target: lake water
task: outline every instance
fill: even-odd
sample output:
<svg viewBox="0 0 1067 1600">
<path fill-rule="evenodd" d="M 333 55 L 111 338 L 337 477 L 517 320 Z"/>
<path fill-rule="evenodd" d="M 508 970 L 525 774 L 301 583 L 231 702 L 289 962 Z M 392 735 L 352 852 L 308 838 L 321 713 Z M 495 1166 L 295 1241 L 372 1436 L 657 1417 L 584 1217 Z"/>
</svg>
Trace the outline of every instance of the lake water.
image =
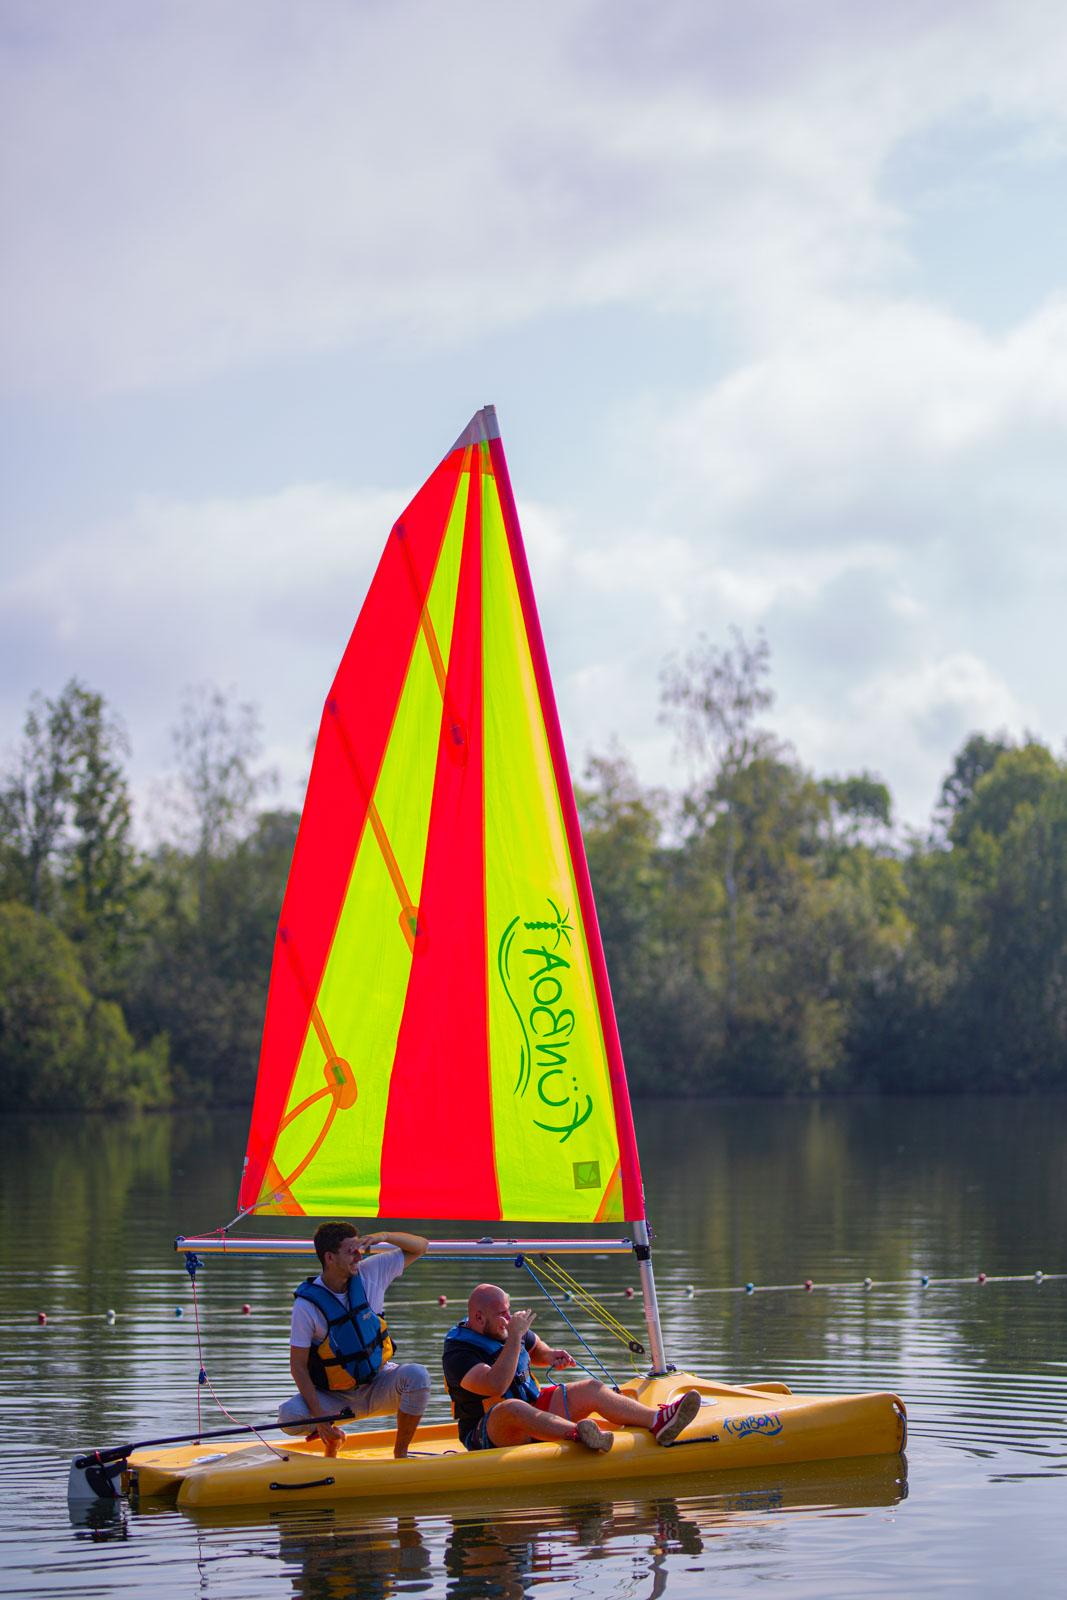
<svg viewBox="0 0 1067 1600">
<path fill-rule="evenodd" d="M 792 1596 L 1063 1594 L 1067 1549 L 1067 1280 L 1067 1195 L 1067 1100 L 936 1100 L 783 1105 L 638 1103 L 636 1109 L 669 1355 L 681 1366 L 730 1380 L 781 1378 L 798 1390 L 895 1389 L 911 1412 L 908 1457 L 683 1479 L 606 1502 L 573 1494 L 562 1504 L 504 1505 L 395 1517 L 297 1507 L 199 1519 L 170 1507 L 116 1505 L 71 1518 L 65 1496 L 68 1461 L 77 1450 L 196 1428 L 198 1359 L 188 1279 L 170 1247 L 174 1234 L 215 1227 L 231 1218 L 246 1119 L 184 1116 L 129 1122 L 10 1119 L 0 1136 L 0 1405 L 0 1589 L 13 1596 L 174 1596 L 322 1600 L 400 1595 L 588 1597 L 727 1596 L 774 1591 Z M 265 1418 L 288 1391 L 287 1316 L 302 1259 L 211 1260 L 199 1279 L 206 1363 L 217 1392 L 243 1421 Z M 392 1289 L 388 1310 L 404 1354 L 434 1366 L 434 1355 L 475 1270 L 468 1264 L 422 1262 Z M 627 1261 L 569 1263 L 640 1334 L 640 1303 L 620 1296 L 637 1279 Z M 576 1342 L 545 1303 L 537 1326 L 553 1343 Z M 497 1270 L 519 1304 L 528 1281 L 507 1263 Z M 596 1342 L 613 1371 L 627 1372 L 622 1346 Z M 202 1392 L 206 1428 L 227 1425 Z M 442 1421 L 448 1409 L 439 1390 L 430 1415 Z"/>
</svg>

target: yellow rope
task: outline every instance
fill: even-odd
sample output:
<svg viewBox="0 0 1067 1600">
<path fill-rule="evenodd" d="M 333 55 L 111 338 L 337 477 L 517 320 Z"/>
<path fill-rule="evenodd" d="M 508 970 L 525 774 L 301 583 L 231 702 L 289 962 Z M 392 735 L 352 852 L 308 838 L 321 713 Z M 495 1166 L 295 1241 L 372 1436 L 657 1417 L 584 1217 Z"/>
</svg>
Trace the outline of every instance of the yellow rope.
<svg viewBox="0 0 1067 1600">
<path fill-rule="evenodd" d="M 626 1346 L 635 1369 L 637 1365 L 632 1345 L 641 1343 L 592 1293 L 584 1288 L 553 1258 L 543 1255 L 537 1257 L 539 1271 L 560 1291 L 567 1294 L 585 1311 L 587 1315 Z"/>
</svg>

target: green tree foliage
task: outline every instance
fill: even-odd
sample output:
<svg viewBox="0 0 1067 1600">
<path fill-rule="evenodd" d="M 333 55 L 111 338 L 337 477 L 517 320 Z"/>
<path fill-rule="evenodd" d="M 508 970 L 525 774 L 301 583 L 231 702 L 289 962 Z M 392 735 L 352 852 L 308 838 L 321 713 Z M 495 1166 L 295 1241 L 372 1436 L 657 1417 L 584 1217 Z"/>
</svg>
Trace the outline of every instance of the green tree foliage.
<svg viewBox="0 0 1067 1600">
<path fill-rule="evenodd" d="M 171 733 L 178 774 L 171 793 L 172 810 L 177 826 L 178 841 L 195 858 L 198 915 L 206 915 L 210 865 L 230 851 L 249 826 L 257 797 L 275 783 L 274 773 L 258 767 L 262 747 L 258 709 L 249 704 L 239 704 L 215 686 L 204 684 L 187 687 L 183 697 L 179 718 Z"/>
<path fill-rule="evenodd" d="M 272 812 L 257 817 L 248 835 L 206 860 L 167 847 L 159 851 L 148 867 L 146 896 L 150 903 L 144 942 L 130 979 L 126 1000 L 127 1016 L 139 1037 L 164 1033 L 170 1041 L 175 1096 L 182 1102 L 248 1104 L 254 1085 L 275 930 L 298 822 L 296 813 Z"/>
<path fill-rule="evenodd" d="M 117 1004 L 91 995 L 76 948 L 57 927 L 29 907 L 11 902 L 0 905 L 0 1106 L 5 1110 L 57 1111 L 143 1108 L 166 1103 L 169 1095 L 166 1042 L 157 1038 L 145 1050 L 136 1048 Z"/>
<path fill-rule="evenodd" d="M 642 789 L 627 758 L 618 751 L 590 760 L 578 800 L 619 1026 L 624 1043 L 630 1080 L 635 1089 L 662 1089 L 669 1084 L 677 1092 L 697 1087 L 713 1012 L 699 960 L 680 935 L 679 916 L 681 902 L 676 854 L 660 845 L 667 796 Z"/>
<path fill-rule="evenodd" d="M 1005 734 L 990 738 L 980 733 L 973 733 L 965 742 L 955 759 L 952 770 L 945 778 L 940 794 L 939 813 L 943 826 L 947 829 L 965 810 L 973 796 L 979 781 L 992 770 L 1001 755 L 1013 747 Z"/>
<path fill-rule="evenodd" d="M 949 830 L 949 839 L 954 847 L 965 847 L 983 833 L 998 841 L 1013 822 L 1021 806 L 1038 804 L 1060 768 L 1051 752 L 1040 743 L 1031 742 L 1018 749 L 1002 751 L 994 763 L 979 777 L 965 803 L 956 808 Z"/>
<path fill-rule="evenodd" d="M 81 947 L 95 983 L 112 988 L 135 885 L 130 797 L 123 765 L 129 750 L 125 732 L 100 695 L 72 679 L 54 701 L 34 695 L 25 721 L 22 745 L 0 788 L 0 863 L 4 893 L 52 916 Z"/>
<path fill-rule="evenodd" d="M 828 833 L 831 844 L 843 843 L 846 850 L 861 842 L 875 845 L 886 842 L 892 823 L 892 802 L 889 789 L 879 778 L 866 772 L 849 777 L 824 779 L 818 786 L 829 804 Z"/>
<path fill-rule="evenodd" d="M 915 843 L 903 865 L 909 937 L 903 954 L 856 1030 L 864 1080 L 879 1088 L 907 1090 L 1014 1089 L 1067 1086 L 1067 797 L 1067 766 L 1036 740 L 1014 749 L 1001 740 L 985 742 L 984 753 L 974 735 L 963 748 L 946 783 L 946 791 L 962 771 L 976 771 L 975 750 L 984 756 L 972 785 L 959 787 L 946 837 Z"/>
<path fill-rule="evenodd" d="M 673 866 L 677 911 L 672 943 L 690 950 L 705 1003 L 689 1076 L 705 1087 L 772 1093 L 834 1087 L 846 1074 L 846 1038 L 852 1000 L 867 968 L 842 960 L 842 951 L 863 952 L 869 967 L 889 936 L 884 919 L 862 894 L 874 876 L 866 835 L 890 825 L 890 799 L 884 784 L 867 774 L 818 785 L 796 762 L 787 748 L 756 721 L 772 705 L 767 642 L 749 643 L 735 630 L 730 648 L 719 649 L 704 639 L 682 664 L 671 664 L 664 677 L 664 712 L 694 766 L 694 779 L 683 798 L 684 838 Z"/>
<path fill-rule="evenodd" d="M 726 902 L 725 951 L 725 1023 L 730 1029 L 739 999 L 739 940 L 740 890 L 738 880 L 738 854 L 742 846 L 741 789 L 749 764 L 776 756 L 779 746 L 773 735 L 758 727 L 755 719 L 773 703 L 773 692 L 765 681 L 769 671 L 769 647 L 762 635 L 750 644 L 738 629 L 732 630 L 733 646 L 722 650 L 702 635 L 694 650 L 680 663 L 670 661 L 664 671 L 662 689 L 663 718 L 674 730 L 696 773 L 685 802 L 693 828 L 701 830 L 713 816 L 721 824 L 719 861 Z"/>
<path fill-rule="evenodd" d="M 888 787 L 872 772 L 816 779 L 762 722 L 772 705 L 767 643 L 734 633 L 726 650 L 705 641 L 664 673 L 664 714 L 690 767 L 679 794 L 644 788 L 619 748 L 589 762 L 578 802 L 630 1082 L 635 1091 L 674 1095 L 1067 1088 L 1067 764 L 1039 742 L 971 734 L 949 766 L 929 836 L 898 843 Z M 54 700 L 33 698 L 20 747 L 0 786 L 0 1106 L 96 1109 L 178 1103 L 248 1104 L 254 1082 L 277 919 L 299 820 L 293 812 L 256 810 L 264 788 L 256 713 L 207 688 L 187 695 L 176 732 L 176 833 L 147 856 L 133 848 L 122 727 L 99 697 L 75 681 Z"/>
</svg>

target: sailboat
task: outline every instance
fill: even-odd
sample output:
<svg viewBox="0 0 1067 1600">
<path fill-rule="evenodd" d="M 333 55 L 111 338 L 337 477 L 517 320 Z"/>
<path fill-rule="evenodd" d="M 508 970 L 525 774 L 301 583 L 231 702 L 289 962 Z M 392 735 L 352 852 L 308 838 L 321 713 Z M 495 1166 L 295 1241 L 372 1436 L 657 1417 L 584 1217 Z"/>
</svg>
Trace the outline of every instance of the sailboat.
<svg viewBox="0 0 1067 1600">
<path fill-rule="evenodd" d="M 619 1429 L 611 1452 L 596 1455 L 577 1444 L 538 1443 L 465 1455 L 452 1425 L 421 1427 L 411 1458 L 393 1461 L 391 1429 L 349 1434 L 337 1458 L 325 1459 L 319 1439 L 265 1443 L 194 1441 L 178 1449 L 133 1451 L 126 1471 L 143 1495 L 174 1492 L 183 1506 L 415 1497 L 895 1453 L 905 1444 L 905 1408 L 894 1394 L 800 1397 L 778 1382 L 731 1386 L 674 1370 L 664 1348 L 632 1111 L 586 858 L 519 522 L 494 407 L 479 410 L 394 525 L 325 703 L 274 951 L 257 1084 L 235 1222 L 213 1234 L 177 1240 L 191 1254 L 310 1251 L 309 1239 L 245 1237 L 235 1226 L 251 1216 L 449 1219 L 503 1227 L 503 1236 L 431 1243 L 433 1256 L 624 1254 L 636 1263 L 644 1306 L 649 1370 L 624 1386 L 649 1406 L 696 1387 L 702 1409 L 676 1445 L 661 1450 L 644 1430 Z M 516 1224 L 575 1225 L 603 1231 L 584 1238 L 515 1238 Z"/>
</svg>

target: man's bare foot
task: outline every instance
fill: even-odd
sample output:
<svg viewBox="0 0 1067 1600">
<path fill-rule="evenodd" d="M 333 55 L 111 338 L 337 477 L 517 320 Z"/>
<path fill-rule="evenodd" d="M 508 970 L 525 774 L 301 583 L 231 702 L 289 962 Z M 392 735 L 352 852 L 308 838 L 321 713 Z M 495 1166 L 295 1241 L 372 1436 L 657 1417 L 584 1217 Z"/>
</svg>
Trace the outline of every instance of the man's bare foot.
<svg viewBox="0 0 1067 1600">
<path fill-rule="evenodd" d="M 577 1424 L 577 1439 L 587 1448 L 597 1452 L 605 1453 L 611 1450 L 614 1442 L 614 1434 L 608 1431 L 602 1430 L 592 1418 L 585 1418 Z"/>
</svg>

